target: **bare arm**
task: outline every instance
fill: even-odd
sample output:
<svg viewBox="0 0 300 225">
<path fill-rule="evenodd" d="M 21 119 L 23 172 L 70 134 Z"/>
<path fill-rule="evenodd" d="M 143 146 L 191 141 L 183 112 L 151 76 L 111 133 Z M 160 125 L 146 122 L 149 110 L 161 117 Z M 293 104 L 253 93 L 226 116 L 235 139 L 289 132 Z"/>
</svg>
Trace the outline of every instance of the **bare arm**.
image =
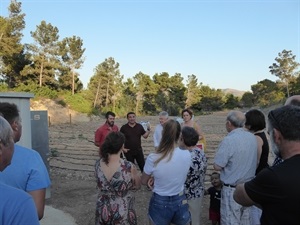
<svg viewBox="0 0 300 225">
<path fill-rule="evenodd" d="M 221 171 L 223 168 L 220 166 L 216 164 L 214 164 L 214 169 L 217 171 Z"/>
<path fill-rule="evenodd" d="M 194 127 L 194 128 L 197 132 L 199 135 L 199 140 L 203 139 L 204 138 L 204 134 L 198 122 L 199 121 L 195 122 Z"/>
<path fill-rule="evenodd" d="M 141 178 L 141 182 L 143 185 L 147 185 L 149 180 L 151 177 L 151 175 L 147 175 L 147 174 L 143 172 Z"/>
<path fill-rule="evenodd" d="M 41 189 L 37 190 L 28 192 L 32 197 L 35 203 L 35 207 L 36 206 L 39 219 L 40 221 L 43 218 L 44 214 L 45 201 L 46 189 Z"/>
<path fill-rule="evenodd" d="M 144 134 L 143 136 L 142 134 L 143 138 L 147 139 L 151 131 L 152 130 L 147 130 Z"/>
<path fill-rule="evenodd" d="M 235 201 L 239 204 L 243 205 L 244 206 L 250 206 L 255 204 L 248 195 L 245 190 L 244 184 L 239 184 L 238 186 L 237 184 L 236 191 L 235 189 L 233 197 Z"/>
<path fill-rule="evenodd" d="M 263 142 L 262 138 L 256 135 L 255 135 L 256 137 L 258 146 L 257 151 L 257 167 L 259 164 L 262 152 L 262 148 Z"/>
<path fill-rule="evenodd" d="M 135 166 L 132 166 L 131 170 L 132 176 L 132 181 L 133 179 L 135 189 L 140 189 L 141 187 L 141 179 L 139 175 L 138 176 L 138 172 Z"/>
</svg>

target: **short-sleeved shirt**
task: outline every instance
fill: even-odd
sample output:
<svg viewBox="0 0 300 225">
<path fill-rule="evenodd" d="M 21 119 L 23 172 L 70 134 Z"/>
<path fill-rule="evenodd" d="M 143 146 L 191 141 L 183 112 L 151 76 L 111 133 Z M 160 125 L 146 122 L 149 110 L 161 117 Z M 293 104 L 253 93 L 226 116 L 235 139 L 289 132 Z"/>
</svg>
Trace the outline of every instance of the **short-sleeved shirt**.
<svg viewBox="0 0 300 225">
<path fill-rule="evenodd" d="M 162 136 L 163 126 L 160 124 L 158 124 L 155 128 L 153 135 L 154 147 L 158 147 L 160 143 Z"/>
<path fill-rule="evenodd" d="M 27 193 L 22 190 L 0 183 L 0 224 L 7 225 L 40 225 L 39 221 L 36 208 L 33 200 L 31 196 Z"/>
<path fill-rule="evenodd" d="M 155 165 L 155 161 L 162 155 L 155 153 L 150 153 L 147 158 L 144 168 L 144 172 L 148 175 L 153 175 L 154 179 L 154 185 L 153 192 L 154 192 L 162 196 L 172 196 L 178 194 L 184 190 L 184 185 L 186 178 L 188 172 L 191 165 L 191 153 L 187 150 L 182 150 L 178 147 L 176 147 L 173 152 L 171 159 L 170 160 L 168 156 Z"/>
<path fill-rule="evenodd" d="M 215 211 L 216 212 L 220 212 L 220 208 L 221 194 L 221 190 L 217 190 L 214 186 L 210 187 L 207 191 L 209 193 L 210 197 L 210 204 L 209 208 Z"/>
<path fill-rule="evenodd" d="M 125 148 L 131 150 L 127 152 L 130 154 L 133 154 L 137 152 L 138 151 L 142 150 L 141 142 L 141 138 L 146 132 L 142 125 L 138 123 L 136 123 L 135 126 L 132 127 L 128 124 L 123 125 L 120 130 L 125 136 Z"/>
<path fill-rule="evenodd" d="M 234 185 L 248 181 L 254 177 L 256 169 L 257 163 L 257 141 L 255 136 L 251 133 L 242 128 L 236 128 L 229 133 L 223 140 L 220 144 L 214 159 L 214 163 L 219 166 L 223 168 L 220 172 L 220 177 L 222 181 L 226 184 Z"/>
<path fill-rule="evenodd" d="M 259 172 L 255 178 L 245 184 L 245 191 L 252 200 L 262 206 L 261 225 L 268 224 L 276 225 L 289 224 L 300 224 L 300 172 L 300 155 L 296 155 L 285 160 L 280 164 L 272 167 L 266 168 Z"/>
<path fill-rule="evenodd" d="M 204 151 L 196 147 L 190 152 L 191 154 L 192 163 L 189 169 L 185 183 L 185 193 L 187 197 L 187 199 L 199 198 L 204 195 L 204 183 L 207 166 L 207 160 Z"/>
<path fill-rule="evenodd" d="M 103 143 L 105 139 L 109 132 L 110 133 L 112 131 L 116 132 L 118 131 L 118 127 L 115 125 L 113 125 L 113 127 L 110 126 L 106 123 L 104 124 L 97 129 L 95 133 L 95 142 L 98 142 L 99 144 L 99 149 Z"/>
<path fill-rule="evenodd" d="M 15 148 L 13 157 L 10 165 L 2 172 L 0 172 L 0 182 L 16 188 L 21 189 L 27 192 L 43 189 L 49 187 L 51 182 L 49 176 L 47 169 L 40 155 L 37 151 L 20 146 L 15 144 Z"/>
</svg>

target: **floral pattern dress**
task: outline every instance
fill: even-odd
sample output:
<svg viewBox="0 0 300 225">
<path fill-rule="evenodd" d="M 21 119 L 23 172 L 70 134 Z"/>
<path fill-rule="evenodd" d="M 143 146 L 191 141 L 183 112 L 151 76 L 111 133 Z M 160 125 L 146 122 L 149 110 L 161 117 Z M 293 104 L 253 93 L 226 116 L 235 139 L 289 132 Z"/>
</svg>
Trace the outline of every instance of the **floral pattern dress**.
<svg viewBox="0 0 300 225">
<path fill-rule="evenodd" d="M 203 150 L 201 150 L 198 148 L 194 148 L 191 152 L 192 162 L 191 166 L 187 175 L 187 178 L 185 184 L 185 193 L 187 197 L 188 200 L 196 198 L 201 198 L 199 197 L 204 196 L 204 183 L 207 166 L 207 159 Z"/>
<path fill-rule="evenodd" d="M 137 223 L 136 214 L 134 208 L 134 195 L 133 191 L 134 187 L 131 174 L 131 170 L 132 164 L 125 160 L 121 160 L 121 165 L 117 171 L 115 172 L 110 181 L 107 180 L 103 173 L 101 169 L 100 160 L 97 160 L 95 166 L 95 175 L 97 179 L 97 184 L 99 191 L 96 207 L 95 224 L 98 225 L 136 225 Z"/>
</svg>

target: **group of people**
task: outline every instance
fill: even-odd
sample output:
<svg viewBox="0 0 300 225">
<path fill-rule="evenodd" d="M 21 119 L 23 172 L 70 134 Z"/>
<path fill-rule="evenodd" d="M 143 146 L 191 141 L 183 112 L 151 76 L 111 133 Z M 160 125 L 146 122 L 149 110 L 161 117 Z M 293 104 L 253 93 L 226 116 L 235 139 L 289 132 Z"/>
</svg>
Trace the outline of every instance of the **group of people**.
<svg viewBox="0 0 300 225">
<path fill-rule="evenodd" d="M 23 147 L 15 143 L 20 140 L 22 133 L 22 122 L 17 105 L 6 102 L 0 102 L 0 225 L 32 225 L 39 224 L 39 220 L 43 219 L 45 203 L 46 188 L 50 186 L 50 178 L 46 167 L 41 157 L 37 151 Z"/>
<path fill-rule="evenodd" d="M 300 218 L 300 210 L 299 206 L 300 194 L 299 190 L 300 184 L 298 173 L 292 172 L 297 170 L 300 166 L 299 162 L 300 156 L 300 95 L 288 98 L 284 106 L 271 110 L 268 114 L 268 126 L 266 126 L 266 120 L 264 114 L 255 108 L 244 113 L 237 111 L 233 111 L 229 113 L 226 119 L 226 127 L 228 134 L 220 144 L 216 153 L 214 160 L 214 169 L 219 171 L 223 185 L 221 192 L 221 201 L 220 208 L 222 225 L 241 224 L 257 225 L 262 224 L 299 224 Z M 275 153 L 276 158 L 270 167 L 268 162 L 269 148 Z M 266 133 L 270 136 L 268 141 Z"/>
<path fill-rule="evenodd" d="M 167 225 L 171 224 L 182 225 L 188 224 L 197 225 L 201 224 L 201 213 L 203 195 L 210 194 L 210 202 L 209 217 L 213 224 L 247 224 L 251 225 L 266 224 L 299 224 L 300 218 L 300 176 L 297 172 L 300 167 L 300 95 L 288 98 L 285 105 L 270 111 L 266 119 L 263 113 L 257 109 L 252 109 L 244 113 L 240 111 L 232 111 L 227 114 L 225 126 L 228 133 L 219 145 L 214 158 L 214 171 L 211 175 L 211 187 L 205 190 L 204 183 L 207 166 L 207 160 L 205 155 L 206 141 L 200 126 L 193 118 L 193 113 L 189 108 L 182 111 L 183 123 L 170 119 L 167 112 L 160 112 L 159 117 L 160 124 L 156 126 L 153 136 L 154 148 L 145 161 L 140 138 L 147 138 L 152 130 L 150 126 L 145 127 L 136 122 L 136 115 L 132 111 L 127 114 L 128 122 L 119 129 L 114 123 L 116 115 L 112 112 L 106 113 L 106 123 L 95 132 L 95 145 L 99 147 L 99 158 L 95 164 L 95 175 L 99 192 L 96 207 L 96 225 L 105 224 L 138 224 L 135 209 L 135 198 L 134 191 L 140 189 L 142 184 L 153 191 L 149 202 L 148 215 L 151 225 Z M 50 185 L 49 174 L 39 154 L 36 151 L 14 144 L 20 140 L 22 133 L 22 122 L 17 105 L 0 101 L 0 224 L 10 225 L 14 224 L 31 225 L 38 224 L 44 213 L 46 188 Z M 272 166 L 269 162 L 269 148 L 274 152 L 276 159 Z M 137 162 L 139 170 L 134 166 Z"/>
<path fill-rule="evenodd" d="M 192 221 L 193 224 L 200 224 L 202 200 L 205 193 L 204 182 L 207 165 L 207 160 L 204 151 L 206 144 L 204 135 L 198 123 L 192 120 L 194 114 L 189 108 L 182 111 L 183 124 L 173 119 L 169 119 L 168 113 L 164 111 L 159 114 L 159 123 L 155 128 L 153 135 L 154 147 L 154 151 L 148 155 L 145 163 L 141 142 L 141 137 L 147 138 L 152 130 L 149 126 L 145 128 L 136 122 L 136 115 L 132 112 L 127 114 L 127 123 L 121 127 L 120 132 L 114 123 L 115 114 L 112 112 L 106 112 L 106 120 L 105 124 L 99 127 L 95 133 L 95 145 L 99 147 L 99 151 L 100 159 L 96 162 L 95 173 L 98 185 L 99 191 L 96 210 L 96 224 L 137 224 L 135 211 L 133 207 L 134 199 L 133 191 L 139 189 L 142 184 L 146 185 L 153 193 L 149 203 L 149 211 L 148 213 L 151 224 L 188 224 Z M 135 166 L 135 160 L 142 174 L 140 176 Z M 123 152 L 125 159 L 121 158 Z M 220 186 L 220 182 L 216 185 Z"/>
<path fill-rule="evenodd" d="M 230 111 L 227 116 L 225 126 L 228 133 L 219 145 L 214 158 L 214 171 L 211 175 L 211 187 L 206 190 L 204 186 L 204 181 L 207 165 L 207 161 L 204 151 L 206 146 L 205 137 L 198 123 L 194 121 L 192 112 L 189 108 L 182 111 L 183 124 L 179 124 L 176 120 L 170 119 L 167 112 L 160 112 L 159 117 L 160 124 L 156 126 L 153 134 L 154 150 L 147 157 L 145 162 L 139 163 L 137 158 L 127 157 L 131 150 L 136 156 L 138 151 L 142 152 L 140 137 L 149 137 L 150 127 L 134 134 L 139 138 L 133 139 L 129 136 L 135 133 L 128 129 L 138 125 L 135 121 L 135 114 L 131 120 L 127 114 L 128 123 L 122 126 L 119 132 L 109 133 L 100 149 L 101 156 L 96 165 L 96 176 L 98 181 L 99 193 L 96 214 L 96 224 L 137 224 L 136 214 L 134 208 L 134 196 L 131 192 L 140 188 L 142 184 L 150 187 L 153 192 L 149 202 L 148 215 L 150 223 L 154 225 L 184 224 L 201 225 L 201 209 L 203 195 L 210 194 L 210 200 L 209 217 L 213 224 L 247 224 L 251 225 L 266 224 L 299 224 L 300 176 L 295 172 L 300 165 L 300 107 L 296 104 L 300 100 L 300 96 L 293 96 L 287 100 L 286 105 L 270 111 L 266 120 L 264 113 L 257 109 L 252 109 L 244 113 L 240 111 Z M 268 161 L 270 148 L 275 153 L 278 163 L 274 165 Z M 127 139 L 135 140 L 138 145 L 127 144 Z M 142 175 L 136 170 L 134 159 L 138 164 Z M 123 151 L 126 159 L 121 158 Z"/>
</svg>

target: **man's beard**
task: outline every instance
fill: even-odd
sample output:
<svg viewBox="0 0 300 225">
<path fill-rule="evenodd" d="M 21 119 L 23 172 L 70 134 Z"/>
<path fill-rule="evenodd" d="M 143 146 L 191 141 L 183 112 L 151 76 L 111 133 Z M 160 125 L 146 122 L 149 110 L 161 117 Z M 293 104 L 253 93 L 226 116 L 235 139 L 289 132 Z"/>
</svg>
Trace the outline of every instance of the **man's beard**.
<svg viewBox="0 0 300 225">
<path fill-rule="evenodd" d="M 107 121 L 107 124 L 111 127 L 115 126 L 114 125 L 114 121 L 111 122 Z"/>
<path fill-rule="evenodd" d="M 276 156 L 281 158 L 281 155 L 280 150 L 277 144 L 275 143 L 274 138 L 272 132 L 270 136 L 271 147 L 273 152 Z"/>
</svg>

